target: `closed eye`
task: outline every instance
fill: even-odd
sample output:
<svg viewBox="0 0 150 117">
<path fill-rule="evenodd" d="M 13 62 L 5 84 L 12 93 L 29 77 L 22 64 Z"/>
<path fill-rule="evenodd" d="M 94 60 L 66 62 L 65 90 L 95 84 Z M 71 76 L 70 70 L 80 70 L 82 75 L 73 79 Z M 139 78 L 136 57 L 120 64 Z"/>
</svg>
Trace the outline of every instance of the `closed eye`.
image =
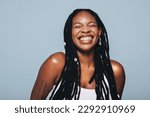
<svg viewBox="0 0 150 117">
<path fill-rule="evenodd" d="M 97 24 L 93 23 L 91 23 L 90 22 L 89 27 L 97 27 Z"/>
<path fill-rule="evenodd" d="M 80 25 L 77 25 L 73 26 L 73 28 L 81 28 L 81 26 Z"/>
<path fill-rule="evenodd" d="M 98 26 L 94 24 L 90 24 L 89 27 L 96 27 Z"/>
</svg>

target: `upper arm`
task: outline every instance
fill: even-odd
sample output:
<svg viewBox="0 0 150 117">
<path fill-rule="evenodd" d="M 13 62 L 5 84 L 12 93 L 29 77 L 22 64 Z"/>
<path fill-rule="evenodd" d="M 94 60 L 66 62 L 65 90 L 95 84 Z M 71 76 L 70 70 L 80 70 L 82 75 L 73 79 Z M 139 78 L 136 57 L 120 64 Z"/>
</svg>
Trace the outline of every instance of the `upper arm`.
<svg viewBox="0 0 150 117">
<path fill-rule="evenodd" d="M 60 53 L 57 53 L 52 55 L 44 62 L 40 68 L 37 78 L 32 91 L 30 99 L 46 99 L 46 98 L 50 91 L 53 87 L 56 81 L 56 80 L 59 76 L 64 66 L 65 55 L 64 54 L 59 52 Z"/>
<path fill-rule="evenodd" d="M 111 63 L 114 74 L 116 86 L 117 92 L 120 96 L 122 96 L 123 88 L 124 90 L 125 78 L 125 72 L 123 67 L 119 62 L 112 60 L 111 59 Z"/>
</svg>

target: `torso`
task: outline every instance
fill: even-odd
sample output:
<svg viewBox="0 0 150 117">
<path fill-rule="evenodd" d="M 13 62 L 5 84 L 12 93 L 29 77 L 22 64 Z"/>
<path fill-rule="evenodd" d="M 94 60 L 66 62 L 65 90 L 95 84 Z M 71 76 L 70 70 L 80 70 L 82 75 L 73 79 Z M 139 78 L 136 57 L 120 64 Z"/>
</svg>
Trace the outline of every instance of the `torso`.
<svg viewBox="0 0 150 117">
<path fill-rule="evenodd" d="M 119 93 L 121 96 L 122 92 L 124 86 L 125 76 L 123 68 L 117 61 L 111 60 L 111 64 L 114 72 L 115 80 L 117 88 L 118 93 Z M 95 81 L 93 80 L 94 81 L 90 84 L 89 85 L 89 81 L 94 72 L 94 67 L 89 68 L 91 69 L 82 69 L 81 67 L 81 73 L 80 84 L 81 82 L 80 86 L 83 88 L 88 89 L 95 89 Z M 58 61 L 59 67 L 59 69 L 58 74 L 55 80 L 55 85 L 60 77 L 62 71 L 65 64 L 65 54 L 62 52 L 60 52 L 53 55 L 54 57 L 55 55 L 54 59 L 57 59 L 53 61 Z M 121 77 L 122 77 L 122 79 L 118 78 Z"/>
</svg>

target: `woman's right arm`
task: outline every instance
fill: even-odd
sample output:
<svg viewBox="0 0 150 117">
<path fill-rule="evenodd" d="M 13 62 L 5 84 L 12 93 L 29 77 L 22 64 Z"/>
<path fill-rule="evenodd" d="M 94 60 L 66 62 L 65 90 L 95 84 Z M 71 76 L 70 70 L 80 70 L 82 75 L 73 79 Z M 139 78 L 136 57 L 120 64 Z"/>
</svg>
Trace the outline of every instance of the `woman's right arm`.
<svg viewBox="0 0 150 117">
<path fill-rule="evenodd" d="M 40 69 L 36 80 L 33 88 L 32 91 L 30 99 L 33 100 L 42 100 L 46 99 L 49 93 L 60 76 L 61 73 L 64 66 L 65 58 L 65 57 L 64 53 L 60 52 L 58 53 L 56 53 L 50 56 L 42 65 Z"/>
</svg>

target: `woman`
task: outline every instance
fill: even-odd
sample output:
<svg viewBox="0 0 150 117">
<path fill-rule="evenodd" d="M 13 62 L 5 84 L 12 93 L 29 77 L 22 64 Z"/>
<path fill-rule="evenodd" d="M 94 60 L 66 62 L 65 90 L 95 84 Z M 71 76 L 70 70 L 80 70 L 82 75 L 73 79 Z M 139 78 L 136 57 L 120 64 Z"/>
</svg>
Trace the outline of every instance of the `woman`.
<svg viewBox="0 0 150 117">
<path fill-rule="evenodd" d="M 71 13 L 68 18 L 65 25 L 64 30 L 64 39 L 65 53 L 61 52 L 56 53 L 52 55 L 43 63 L 41 67 L 36 81 L 31 94 L 31 99 L 46 99 L 50 91 L 51 93 L 50 99 L 55 100 L 62 100 L 64 99 L 69 100 L 73 99 L 76 100 L 80 99 L 83 91 L 81 90 L 85 89 L 89 92 L 94 91 L 95 95 L 94 99 L 100 100 L 107 99 L 105 100 L 112 99 L 120 99 L 123 91 L 125 80 L 125 75 L 124 70 L 121 64 L 114 60 L 110 60 L 109 53 L 109 49 L 107 33 L 103 23 L 102 22 L 99 17 L 96 13 L 89 9 L 77 9 Z"/>
</svg>

